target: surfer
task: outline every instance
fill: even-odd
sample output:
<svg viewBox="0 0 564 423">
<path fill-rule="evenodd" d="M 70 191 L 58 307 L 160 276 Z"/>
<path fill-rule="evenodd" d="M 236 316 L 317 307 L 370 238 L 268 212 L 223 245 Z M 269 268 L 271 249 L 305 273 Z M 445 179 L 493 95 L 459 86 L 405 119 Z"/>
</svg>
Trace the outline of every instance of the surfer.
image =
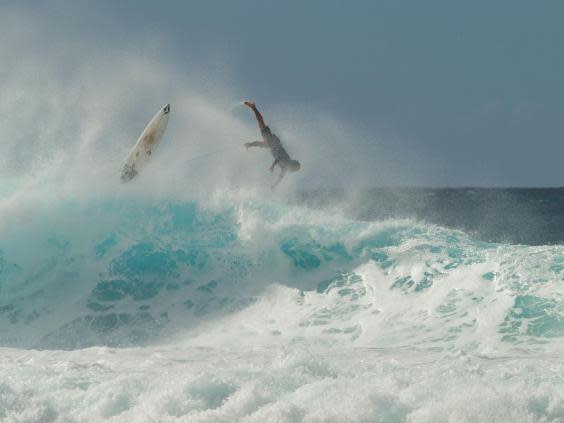
<svg viewBox="0 0 564 423">
<path fill-rule="evenodd" d="M 243 103 L 252 110 L 256 117 L 263 140 L 245 143 L 245 148 L 255 147 L 270 148 L 274 161 L 269 170 L 272 172 L 277 164 L 281 169 L 280 175 L 271 188 L 275 188 L 282 179 L 287 171 L 294 172 L 300 170 L 300 163 L 296 160 L 292 160 L 282 145 L 280 140 L 276 135 L 272 133 L 269 127 L 265 125 L 264 121 L 254 102 L 246 101 Z"/>
</svg>

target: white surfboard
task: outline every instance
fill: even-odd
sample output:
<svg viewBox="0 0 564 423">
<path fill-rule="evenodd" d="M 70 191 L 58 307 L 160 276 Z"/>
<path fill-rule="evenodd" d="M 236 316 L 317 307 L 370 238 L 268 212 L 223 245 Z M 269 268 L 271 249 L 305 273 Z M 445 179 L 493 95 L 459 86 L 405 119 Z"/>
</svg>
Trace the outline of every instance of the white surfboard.
<svg viewBox="0 0 564 423">
<path fill-rule="evenodd" d="M 168 123 L 170 112 L 170 106 L 168 103 L 155 115 L 143 131 L 134 146 L 125 160 L 121 175 L 122 182 L 126 182 L 134 178 L 144 166 L 152 154 L 159 143 L 166 129 Z"/>
</svg>

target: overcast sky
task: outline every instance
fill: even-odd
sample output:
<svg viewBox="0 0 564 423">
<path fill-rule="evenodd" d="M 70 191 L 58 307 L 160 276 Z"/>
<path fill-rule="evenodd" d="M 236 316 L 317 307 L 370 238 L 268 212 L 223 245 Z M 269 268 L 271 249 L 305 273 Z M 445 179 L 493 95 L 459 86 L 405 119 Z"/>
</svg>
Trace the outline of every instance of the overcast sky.
<svg viewBox="0 0 564 423">
<path fill-rule="evenodd" d="M 406 177 L 401 183 L 415 185 L 564 186 L 564 101 L 564 1 L 485 0 L 463 1 L 326 1 L 126 1 L 102 0 L 94 1 L 0 2 L 0 13 L 16 10 L 42 23 L 42 37 L 16 47 L 19 54 L 2 58 L 2 66 L 12 66 L 19 55 L 51 50 L 55 60 L 65 44 L 74 46 L 73 54 L 88 56 L 91 48 L 101 51 L 121 45 L 125 54 L 164 58 L 180 72 L 199 74 L 203 90 L 223 85 L 242 98 L 252 98 L 269 113 L 268 120 L 276 123 L 276 109 L 320 110 L 369 136 L 343 135 L 342 143 L 368 155 L 384 150 L 397 160 L 391 166 L 419 169 L 412 178 Z"/>
</svg>

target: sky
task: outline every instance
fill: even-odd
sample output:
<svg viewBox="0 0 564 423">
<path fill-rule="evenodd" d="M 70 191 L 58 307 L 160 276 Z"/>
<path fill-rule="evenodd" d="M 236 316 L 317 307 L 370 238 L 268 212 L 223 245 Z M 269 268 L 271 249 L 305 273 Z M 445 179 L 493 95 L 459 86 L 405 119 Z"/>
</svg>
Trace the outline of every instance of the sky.
<svg viewBox="0 0 564 423">
<path fill-rule="evenodd" d="M 362 168 L 362 185 L 469 186 L 564 186 L 564 171 L 561 164 L 564 153 L 564 48 L 563 1 L 544 2 L 483 0 L 469 1 L 320 1 L 142 1 L 24 1 L 0 2 L 0 15 L 12 17 L 8 24 L 17 36 L 0 50 L 0 60 L 5 68 L 17 68 L 26 57 L 42 57 L 57 68 L 57 79 L 72 78 L 78 62 L 96 67 L 101 78 L 114 56 L 134 57 L 147 63 L 162 62 L 177 75 L 187 75 L 200 94 L 216 98 L 219 91 L 234 101 L 254 99 L 272 127 L 279 130 L 285 143 L 310 143 L 308 151 L 298 145 L 293 151 L 319 158 L 317 169 L 339 169 L 337 177 L 318 177 L 306 172 L 303 177 L 339 185 L 339 177 L 346 178 L 347 169 Z M 249 127 L 254 124 L 249 113 L 236 109 L 233 117 Z"/>
</svg>

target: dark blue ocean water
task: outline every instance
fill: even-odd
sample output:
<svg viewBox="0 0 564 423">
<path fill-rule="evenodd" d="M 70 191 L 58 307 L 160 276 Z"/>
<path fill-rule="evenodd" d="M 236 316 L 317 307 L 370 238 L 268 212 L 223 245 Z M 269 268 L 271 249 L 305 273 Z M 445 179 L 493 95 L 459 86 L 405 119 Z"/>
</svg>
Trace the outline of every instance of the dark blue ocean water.
<svg viewBox="0 0 564 423">
<path fill-rule="evenodd" d="M 564 188 L 375 188 L 354 193 L 342 189 L 320 190 L 304 190 L 292 198 L 293 202 L 316 208 L 323 209 L 339 204 L 346 204 L 345 211 L 348 217 L 359 220 L 374 221 L 386 219 L 411 218 L 438 225 L 462 230 L 475 238 L 488 242 L 533 245 L 564 244 Z"/>
</svg>

